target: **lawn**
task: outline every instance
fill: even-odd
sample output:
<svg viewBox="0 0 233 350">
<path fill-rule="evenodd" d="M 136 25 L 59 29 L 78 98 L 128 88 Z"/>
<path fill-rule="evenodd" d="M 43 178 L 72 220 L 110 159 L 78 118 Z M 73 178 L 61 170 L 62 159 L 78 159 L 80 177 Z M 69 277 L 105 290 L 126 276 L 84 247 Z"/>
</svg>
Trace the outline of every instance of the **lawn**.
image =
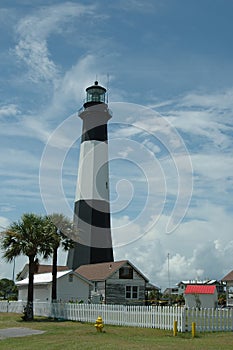
<svg viewBox="0 0 233 350">
<path fill-rule="evenodd" d="M 104 329 L 104 333 L 97 333 L 93 324 L 86 324 L 78 322 L 64 321 L 56 321 L 45 318 L 37 318 L 32 322 L 28 322 L 22 321 L 19 314 L 0 313 L 0 328 L 25 327 L 45 331 L 44 334 L 0 340 L 0 349 L 7 350 L 25 350 L 29 349 L 32 350 L 37 349 L 44 350 L 51 349 L 55 350 L 59 349 L 63 349 L 71 350 L 75 349 L 88 350 L 103 350 L 107 349 L 116 350 L 125 350 L 138 349 L 143 350 L 158 349 L 181 350 L 179 349 L 198 350 L 208 349 L 215 350 L 232 350 L 233 346 L 233 332 L 204 333 L 198 334 L 196 338 L 192 339 L 191 334 L 187 333 L 183 334 L 179 333 L 177 337 L 173 337 L 172 331 L 166 331 L 154 329 L 147 329 L 128 327 L 122 327 L 105 325 Z"/>
</svg>

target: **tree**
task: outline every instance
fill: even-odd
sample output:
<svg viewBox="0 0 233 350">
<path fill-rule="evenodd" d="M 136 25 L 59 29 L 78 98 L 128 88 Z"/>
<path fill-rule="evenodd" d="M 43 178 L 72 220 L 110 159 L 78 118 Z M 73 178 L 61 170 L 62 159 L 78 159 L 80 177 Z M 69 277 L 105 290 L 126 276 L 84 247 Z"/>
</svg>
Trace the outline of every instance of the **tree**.
<svg viewBox="0 0 233 350">
<path fill-rule="evenodd" d="M 52 293 L 51 297 L 53 303 L 57 300 L 57 266 L 58 248 L 61 247 L 66 251 L 74 246 L 74 241 L 70 239 L 74 231 L 73 225 L 71 221 L 66 217 L 62 214 L 58 214 L 54 213 L 56 214 L 48 215 L 45 219 L 45 231 L 47 235 L 47 240 L 49 240 L 52 248 Z"/>
<path fill-rule="evenodd" d="M 14 282 L 15 281 L 10 280 L 6 278 L 4 278 L 0 280 L 0 297 L 4 299 L 4 300 L 9 299 L 14 300 L 12 299 L 17 300 L 17 288 Z"/>
<path fill-rule="evenodd" d="M 25 309 L 25 320 L 33 320 L 33 285 L 35 268 L 38 261 L 37 258 L 40 254 L 44 258 L 48 258 L 51 251 L 51 247 L 46 237 L 44 227 L 44 221 L 43 217 L 32 213 L 22 214 L 21 220 L 12 223 L 6 230 L 2 231 L 1 243 L 1 247 L 3 251 L 3 257 L 8 261 L 12 261 L 16 257 L 20 255 L 24 255 L 28 257 L 29 261 L 29 279 L 28 288 L 27 305 Z"/>
<path fill-rule="evenodd" d="M 226 293 L 221 293 L 223 294 L 219 294 L 218 297 L 218 304 L 223 307 L 224 306 L 226 305 Z"/>
<path fill-rule="evenodd" d="M 148 301 L 152 304 L 157 304 L 161 296 L 161 294 L 159 290 L 154 289 L 150 291 L 148 295 Z"/>
</svg>

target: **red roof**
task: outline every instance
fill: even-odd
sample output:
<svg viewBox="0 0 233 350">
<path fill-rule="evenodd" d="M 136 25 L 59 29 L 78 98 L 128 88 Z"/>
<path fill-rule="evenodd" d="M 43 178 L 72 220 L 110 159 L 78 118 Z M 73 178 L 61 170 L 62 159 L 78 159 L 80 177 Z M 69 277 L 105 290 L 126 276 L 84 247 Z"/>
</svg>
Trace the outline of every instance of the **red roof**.
<svg viewBox="0 0 233 350">
<path fill-rule="evenodd" d="M 187 285 L 187 286 L 184 293 L 187 294 L 214 294 L 216 289 L 216 286 L 212 285 Z"/>
</svg>

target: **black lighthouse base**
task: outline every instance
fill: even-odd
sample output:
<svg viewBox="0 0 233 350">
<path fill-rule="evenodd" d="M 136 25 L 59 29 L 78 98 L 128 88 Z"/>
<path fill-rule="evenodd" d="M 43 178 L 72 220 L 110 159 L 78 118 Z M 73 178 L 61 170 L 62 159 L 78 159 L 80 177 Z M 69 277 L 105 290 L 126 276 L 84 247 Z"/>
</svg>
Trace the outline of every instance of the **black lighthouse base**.
<svg viewBox="0 0 233 350">
<path fill-rule="evenodd" d="M 93 264 L 105 262 L 112 262 L 114 261 L 113 256 L 113 252 L 112 248 L 99 248 L 86 246 L 79 243 L 75 243 L 75 246 L 69 251 L 67 263 L 68 267 L 73 270 L 77 269 L 79 266 L 89 264 Z"/>
</svg>

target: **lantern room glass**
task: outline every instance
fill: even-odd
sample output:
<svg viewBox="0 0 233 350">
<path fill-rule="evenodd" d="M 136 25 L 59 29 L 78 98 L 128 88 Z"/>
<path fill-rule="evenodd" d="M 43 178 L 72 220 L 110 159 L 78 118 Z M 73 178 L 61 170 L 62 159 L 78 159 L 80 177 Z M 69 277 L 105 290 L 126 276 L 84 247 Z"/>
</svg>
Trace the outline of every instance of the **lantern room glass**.
<svg viewBox="0 0 233 350">
<path fill-rule="evenodd" d="M 105 101 L 105 90 L 100 87 L 92 87 L 94 88 L 89 88 L 87 92 L 86 102 L 95 102 L 104 103 Z"/>
</svg>

